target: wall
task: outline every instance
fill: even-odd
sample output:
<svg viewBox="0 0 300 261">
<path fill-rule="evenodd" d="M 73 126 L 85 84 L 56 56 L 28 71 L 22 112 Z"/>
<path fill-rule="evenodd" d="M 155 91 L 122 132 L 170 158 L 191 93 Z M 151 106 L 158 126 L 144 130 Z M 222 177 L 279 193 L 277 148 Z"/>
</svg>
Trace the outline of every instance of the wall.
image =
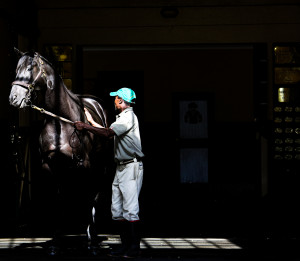
<svg viewBox="0 0 300 261">
<path fill-rule="evenodd" d="M 222 5 L 217 1 L 212 1 L 210 5 L 193 1 L 186 2 L 182 1 L 171 2 L 159 1 L 144 1 L 140 3 L 135 1 L 130 5 L 119 2 L 109 3 L 105 1 L 98 2 L 94 1 L 88 4 L 75 1 L 66 8 L 56 1 L 49 3 L 38 2 L 40 7 L 39 12 L 39 27 L 41 31 L 40 42 L 65 42 L 88 45 L 103 44 L 149 44 L 216 43 L 262 42 L 287 41 L 297 41 L 300 37 L 290 32 L 295 32 L 299 26 L 299 7 L 296 1 L 250 1 L 229 1 L 227 5 Z M 163 18 L 160 13 L 165 5 L 178 7 L 178 16 L 174 18 Z"/>
<path fill-rule="evenodd" d="M 9 51 L 9 45 L 11 44 L 9 27 L 7 23 L 4 19 L 0 19 L 0 26 L 1 38 L 7 40 L 5 41 L 1 41 L 0 46 L 1 63 L 0 64 L 0 84 L 2 92 L 0 100 L 0 118 L 5 119 L 8 114 L 8 96 L 10 88 L 10 81 L 12 78 L 12 71 L 11 73 L 12 66 L 11 59 Z"/>
<path fill-rule="evenodd" d="M 269 97 L 270 99 L 272 77 L 271 70 L 272 46 L 273 42 L 298 42 L 300 37 L 297 33 L 300 24 L 298 1 L 227 1 L 226 5 L 215 1 L 170 1 L 145 1 L 141 2 L 135 1 L 114 1 L 114 3 L 107 1 L 83 3 L 78 1 L 67 2 L 63 4 L 58 1 L 47 3 L 43 1 L 37 1 L 38 9 L 38 20 L 40 32 L 39 40 L 39 49 L 42 50 L 43 44 L 71 44 L 75 49 L 80 46 L 108 46 L 119 45 L 124 46 L 157 45 L 212 44 L 264 43 L 268 44 L 269 68 Z M 179 14 L 174 18 L 164 18 L 161 14 L 164 7 L 176 7 Z M 268 116 L 271 117 L 271 111 Z"/>
<path fill-rule="evenodd" d="M 251 46 L 230 47 L 222 46 L 217 47 L 189 46 L 182 46 L 174 49 L 162 46 L 154 48 L 148 47 L 141 50 L 134 48 L 127 50 L 118 49 L 107 51 L 94 48 L 87 48 L 84 52 L 82 64 L 83 68 L 83 76 L 84 80 L 88 81 L 94 80 L 97 86 L 94 88 L 106 88 L 97 80 L 97 72 L 104 71 L 142 71 L 144 74 L 143 90 L 142 94 L 137 101 L 138 104 L 143 104 L 145 115 L 144 121 L 150 122 L 171 122 L 173 117 L 172 110 L 173 94 L 177 92 L 184 92 L 188 93 L 197 92 L 201 92 L 205 93 L 210 92 L 215 94 L 215 106 L 214 115 L 216 121 L 239 122 L 249 122 L 253 121 L 253 92 L 252 87 L 253 83 L 252 79 L 253 75 L 252 68 L 253 51 Z M 108 98 L 108 92 L 106 92 L 102 98 Z"/>
</svg>

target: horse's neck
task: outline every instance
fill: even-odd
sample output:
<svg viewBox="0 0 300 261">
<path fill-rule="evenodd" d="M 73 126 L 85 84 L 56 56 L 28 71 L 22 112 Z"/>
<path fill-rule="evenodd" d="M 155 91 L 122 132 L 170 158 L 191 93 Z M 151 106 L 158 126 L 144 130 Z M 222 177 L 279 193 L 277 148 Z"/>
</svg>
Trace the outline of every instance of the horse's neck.
<svg viewBox="0 0 300 261">
<path fill-rule="evenodd" d="M 59 114 L 59 116 L 63 116 L 67 117 L 71 120 L 74 119 L 79 112 L 79 107 L 76 103 L 78 99 L 75 94 L 70 93 L 64 84 L 61 78 L 59 78 L 56 83 L 53 89 L 48 89 L 46 93 L 45 103 L 46 107 L 46 109 L 50 110 L 51 112 Z M 77 105 L 75 107 L 74 104 L 75 104 Z"/>
</svg>

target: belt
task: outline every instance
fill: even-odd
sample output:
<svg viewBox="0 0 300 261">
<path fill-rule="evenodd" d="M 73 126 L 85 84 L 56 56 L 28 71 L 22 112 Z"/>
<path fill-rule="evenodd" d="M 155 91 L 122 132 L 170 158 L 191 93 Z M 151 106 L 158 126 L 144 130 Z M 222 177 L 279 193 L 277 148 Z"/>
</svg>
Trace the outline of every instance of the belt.
<svg viewBox="0 0 300 261">
<path fill-rule="evenodd" d="M 116 162 L 120 165 L 130 164 L 129 163 L 137 162 L 141 161 L 141 158 L 134 158 L 134 159 L 119 161 Z"/>
</svg>

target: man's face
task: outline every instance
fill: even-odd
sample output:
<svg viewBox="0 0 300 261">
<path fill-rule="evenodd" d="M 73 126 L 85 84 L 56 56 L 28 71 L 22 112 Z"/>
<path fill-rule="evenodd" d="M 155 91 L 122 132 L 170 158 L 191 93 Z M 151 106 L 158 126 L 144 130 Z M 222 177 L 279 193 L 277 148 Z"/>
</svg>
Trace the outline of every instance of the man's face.
<svg viewBox="0 0 300 261">
<path fill-rule="evenodd" d="M 122 107 L 121 106 L 122 102 L 123 102 L 122 98 L 118 97 L 120 96 L 115 96 L 115 102 L 114 100 L 115 105 L 115 109 L 116 111 L 120 111 Z"/>
</svg>

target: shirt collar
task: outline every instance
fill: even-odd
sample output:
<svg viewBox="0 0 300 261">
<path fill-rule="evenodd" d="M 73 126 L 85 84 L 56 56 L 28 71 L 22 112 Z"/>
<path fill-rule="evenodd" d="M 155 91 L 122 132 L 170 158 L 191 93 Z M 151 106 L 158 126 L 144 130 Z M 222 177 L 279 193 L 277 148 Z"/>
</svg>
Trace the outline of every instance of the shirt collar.
<svg viewBox="0 0 300 261">
<path fill-rule="evenodd" d="M 116 116 L 119 117 L 123 114 L 124 114 L 129 111 L 133 111 L 133 107 L 129 107 L 127 108 Z"/>
</svg>

